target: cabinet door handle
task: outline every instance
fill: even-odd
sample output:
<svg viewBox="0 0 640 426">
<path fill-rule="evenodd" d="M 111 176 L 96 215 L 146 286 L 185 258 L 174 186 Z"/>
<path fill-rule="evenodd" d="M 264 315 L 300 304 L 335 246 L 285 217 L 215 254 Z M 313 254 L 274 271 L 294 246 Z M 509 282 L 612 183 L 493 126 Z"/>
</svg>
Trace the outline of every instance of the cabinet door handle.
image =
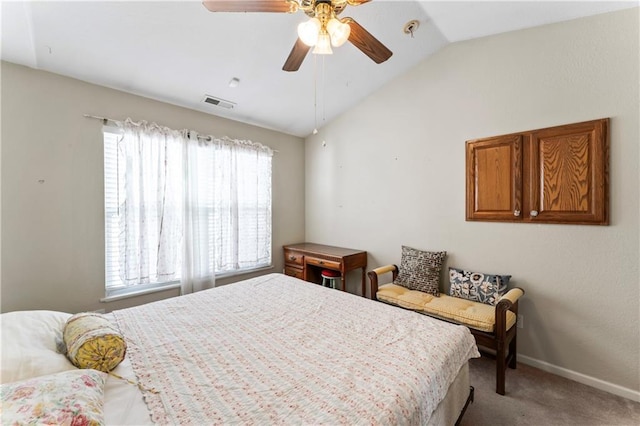
<svg viewBox="0 0 640 426">
<path fill-rule="evenodd" d="M 514 216 L 519 217 L 521 213 L 520 210 L 514 210 Z"/>
<path fill-rule="evenodd" d="M 534 217 L 538 216 L 539 212 L 536 210 L 532 210 L 530 213 L 531 218 L 532 217 Z"/>
</svg>

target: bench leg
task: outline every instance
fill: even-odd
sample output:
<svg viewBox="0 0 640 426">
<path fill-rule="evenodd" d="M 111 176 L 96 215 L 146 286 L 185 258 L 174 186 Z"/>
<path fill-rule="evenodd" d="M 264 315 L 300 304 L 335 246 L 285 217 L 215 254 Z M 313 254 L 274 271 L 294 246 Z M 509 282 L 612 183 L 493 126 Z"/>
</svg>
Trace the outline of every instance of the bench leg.
<svg viewBox="0 0 640 426">
<path fill-rule="evenodd" d="M 516 369 L 517 361 L 517 335 L 514 335 L 509 345 L 509 352 L 510 360 L 508 366 L 512 369 Z"/>
<path fill-rule="evenodd" d="M 505 388 L 506 358 L 505 347 L 503 342 L 498 342 L 496 353 L 496 392 L 501 395 L 505 395 Z"/>
</svg>

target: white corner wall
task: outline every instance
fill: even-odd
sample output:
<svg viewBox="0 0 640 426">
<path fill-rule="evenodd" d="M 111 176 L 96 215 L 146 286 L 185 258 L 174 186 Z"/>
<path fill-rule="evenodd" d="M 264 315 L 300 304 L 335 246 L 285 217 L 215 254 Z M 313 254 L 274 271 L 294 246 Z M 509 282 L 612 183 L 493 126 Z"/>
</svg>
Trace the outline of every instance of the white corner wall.
<svg viewBox="0 0 640 426">
<path fill-rule="evenodd" d="M 514 284 L 527 290 L 520 306 L 525 328 L 519 330 L 518 343 L 521 360 L 635 400 L 640 400 L 639 170 L 639 19 L 638 8 L 454 44 L 431 57 L 307 139 L 306 144 L 306 241 L 363 249 L 369 251 L 369 269 L 388 263 L 400 263 L 401 245 L 448 252 L 447 265 L 492 273 L 512 274 Z M 611 117 L 610 226 L 552 225 L 465 222 L 465 140 L 595 119 Z"/>
<path fill-rule="evenodd" d="M 31 309 L 42 309 L 72 312 L 103 309 L 109 311 L 177 295 L 178 291 L 168 291 L 106 303 L 98 302 L 104 295 L 104 212 L 102 123 L 98 120 L 83 118 L 83 113 L 119 119 L 145 120 L 178 129 L 187 128 L 206 134 L 251 140 L 265 144 L 278 151 L 273 158 L 273 271 L 283 271 L 282 245 L 304 240 L 304 141 L 300 138 L 225 119 L 50 73 L 2 62 L 1 66 L 2 124 L 1 202 L 2 206 L 1 312 Z M 219 285 L 258 274 L 251 274 L 218 281 Z"/>
</svg>

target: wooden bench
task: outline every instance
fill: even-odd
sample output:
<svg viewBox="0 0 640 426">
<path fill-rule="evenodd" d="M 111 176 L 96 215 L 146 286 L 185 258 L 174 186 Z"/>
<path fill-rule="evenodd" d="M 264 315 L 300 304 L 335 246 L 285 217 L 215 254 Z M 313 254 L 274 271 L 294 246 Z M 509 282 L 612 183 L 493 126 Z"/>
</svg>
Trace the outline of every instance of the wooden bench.
<svg viewBox="0 0 640 426">
<path fill-rule="evenodd" d="M 474 337 L 480 350 L 487 355 L 496 359 L 496 393 L 505 395 L 505 380 L 506 366 L 516 369 L 517 355 L 517 327 L 518 299 L 524 294 L 524 290 L 516 287 L 511 289 L 499 299 L 495 306 L 449 296 L 442 293 L 437 297 L 420 291 L 410 290 L 392 283 L 379 286 L 379 277 L 390 272 L 394 283 L 398 274 L 398 268 L 395 264 L 374 269 L 368 273 L 370 281 L 370 294 L 372 299 L 408 309 L 446 321 L 467 326 Z"/>
</svg>

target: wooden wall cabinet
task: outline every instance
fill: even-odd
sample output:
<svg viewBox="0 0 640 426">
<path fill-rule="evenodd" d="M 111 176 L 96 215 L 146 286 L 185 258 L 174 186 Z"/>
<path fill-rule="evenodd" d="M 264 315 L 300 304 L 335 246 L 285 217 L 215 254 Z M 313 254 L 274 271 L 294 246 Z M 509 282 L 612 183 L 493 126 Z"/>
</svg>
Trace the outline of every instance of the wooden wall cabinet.
<svg viewBox="0 0 640 426">
<path fill-rule="evenodd" d="M 592 121 L 467 141 L 466 146 L 466 220 L 471 221 L 502 221 L 536 223 L 584 224 L 609 225 L 608 167 L 609 157 L 608 118 Z"/>
</svg>

